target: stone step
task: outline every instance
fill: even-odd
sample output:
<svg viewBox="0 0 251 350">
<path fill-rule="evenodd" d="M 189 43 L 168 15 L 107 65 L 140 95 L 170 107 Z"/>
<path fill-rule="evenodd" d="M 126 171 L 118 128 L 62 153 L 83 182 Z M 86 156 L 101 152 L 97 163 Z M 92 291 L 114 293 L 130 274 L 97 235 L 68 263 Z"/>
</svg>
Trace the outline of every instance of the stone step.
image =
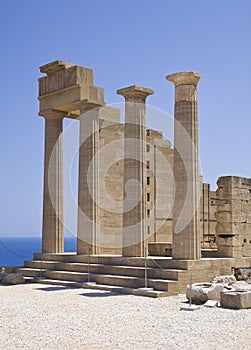
<svg viewBox="0 0 251 350">
<path fill-rule="evenodd" d="M 25 268 L 19 268 L 17 269 L 17 273 L 21 273 L 25 278 L 28 277 L 39 277 L 41 274 L 41 276 L 47 271 L 49 270 L 45 269 L 33 268 L 29 268 L 23 267 Z"/>
<path fill-rule="evenodd" d="M 99 255 L 93 256 L 93 254 L 90 258 L 90 264 L 99 264 L 117 266 L 126 266 L 143 267 L 145 264 L 145 259 L 142 257 L 128 257 L 105 255 Z M 48 253 L 39 254 L 41 253 L 34 253 L 34 260 L 41 260 L 41 254 L 42 256 L 42 261 L 50 261 L 80 263 L 88 263 L 88 255 L 78 255 L 74 253 L 52 254 Z M 147 257 L 147 266 L 154 268 L 159 267 L 165 269 L 180 269 L 187 270 L 189 262 L 186 260 L 173 260 L 172 258 L 164 257 Z"/>
<path fill-rule="evenodd" d="M 151 290 L 138 289 L 132 288 L 128 288 L 116 286 L 105 285 L 99 284 L 88 284 L 69 281 L 48 279 L 44 278 L 45 279 L 29 279 L 30 284 L 31 283 L 37 283 L 49 285 L 58 285 L 73 288 L 79 288 L 99 290 L 104 291 L 108 291 L 112 293 L 127 294 L 135 295 L 140 296 L 155 297 L 153 298 L 166 297 L 172 295 L 174 295 L 167 291 Z"/>
<path fill-rule="evenodd" d="M 88 273 L 84 272 L 65 271 L 43 270 L 33 268 L 21 268 L 17 270 L 23 275 L 29 277 L 37 277 L 41 276 L 47 279 L 58 280 L 63 280 L 75 282 L 88 282 Z M 145 285 L 145 279 L 140 277 L 126 276 L 98 274 L 90 274 L 90 281 L 100 284 L 117 286 L 131 288 L 143 288 Z M 167 291 L 173 294 L 177 294 L 179 293 L 177 281 L 172 280 L 160 279 L 155 279 L 147 278 L 147 286 L 156 289 L 156 290 Z"/>
<path fill-rule="evenodd" d="M 129 276 L 138 277 L 145 277 L 145 267 L 123 266 L 117 266 L 98 264 L 90 264 L 90 272 L 93 273 L 115 275 Z M 25 261 L 24 267 L 33 268 L 53 270 L 60 270 L 78 272 L 88 272 L 88 264 L 84 263 L 64 263 L 57 261 L 41 261 Z M 185 278 L 187 275 L 187 271 L 179 269 L 165 269 L 153 268 L 149 267 L 151 268 L 147 268 L 147 274 L 148 278 L 156 278 L 172 280 L 177 280 L 183 275 Z"/>
</svg>

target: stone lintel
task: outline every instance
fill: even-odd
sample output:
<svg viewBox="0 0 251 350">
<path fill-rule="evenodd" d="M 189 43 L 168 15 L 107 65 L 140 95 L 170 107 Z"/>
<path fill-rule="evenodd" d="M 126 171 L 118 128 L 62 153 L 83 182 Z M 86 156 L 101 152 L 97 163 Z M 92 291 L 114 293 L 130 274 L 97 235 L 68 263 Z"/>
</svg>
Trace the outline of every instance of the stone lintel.
<svg viewBox="0 0 251 350">
<path fill-rule="evenodd" d="M 191 72 L 183 71 L 185 72 L 180 72 L 176 73 L 166 76 L 166 79 L 171 82 L 174 83 L 175 86 L 182 85 L 192 85 L 197 86 L 198 83 L 200 79 L 200 74 L 196 72 Z"/>
<path fill-rule="evenodd" d="M 46 109 L 39 112 L 39 116 L 46 117 L 44 118 L 58 119 L 63 118 L 67 116 L 67 112 L 66 114 L 65 112 L 55 109 L 48 108 L 50 109 Z"/>
<path fill-rule="evenodd" d="M 134 85 L 127 87 L 117 90 L 117 94 L 124 96 L 125 98 L 129 97 L 135 97 L 141 99 L 146 99 L 147 96 L 150 95 L 154 94 L 154 90 L 153 90 L 149 88 L 145 88 L 140 86 Z"/>
<path fill-rule="evenodd" d="M 52 62 L 51 62 L 40 67 L 40 72 L 43 73 L 48 74 L 46 75 L 51 75 L 61 70 L 64 70 L 73 66 L 75 66 L 75 64 L 73 64 L 60 60 L 56 60 Z"/>
<path fill-rule="evenodd" d="M 78 109 L 82 112 L 86 112 L 97 108 L 103 107 L 105 105 L 95 102 L 97 101 L 86 99 L 82 99 L 84 100 L 77 101 L 72 104 L 77 107 L 75 108 Z"/>
</svg>

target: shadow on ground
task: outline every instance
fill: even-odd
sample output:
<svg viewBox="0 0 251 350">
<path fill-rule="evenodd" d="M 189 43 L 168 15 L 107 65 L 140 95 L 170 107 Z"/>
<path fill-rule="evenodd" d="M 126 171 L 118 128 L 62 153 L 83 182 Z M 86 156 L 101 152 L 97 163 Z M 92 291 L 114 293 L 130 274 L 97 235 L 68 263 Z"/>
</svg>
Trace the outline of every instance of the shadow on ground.
<svg viewBox="0 0 251 350">
<path fill-rule="evenodd" d="M 80 294 L 81 295 L 87 297 L 106 297 L 115 296 L 119 296 L 122 294 L 118 293 L 110 292 L 109 291 L 105 292 L 101 291 L 99 292 L 95 291 L 97 292 L 88 292 Z"/>
<path fill-rule="evenodd" d="M 37 290 L 50 292 L 53 291 L 59 291 L 70 290 L 75 289 L 77 288 L 66 286 L 53 286 L 49 287 L 45 287 L 39 288 L 34 288 Z"/>
<path fill-rule="evenodd" d="M 96 291 L 90 292 L 90 290 L 86 291 L 88 292 L 84 292 L 80 294 L 80 296 L 91 297 L 95 298 L 102 297 L 118 296 L 122 294 L 108 291 Z M 76 289 L 75 287 L 67 286 L 52 286 L 48 287 L 43 287 L 35 288 L 36 290 L 48 292 L 59 291 L 71 290 Z"/>
</svg>

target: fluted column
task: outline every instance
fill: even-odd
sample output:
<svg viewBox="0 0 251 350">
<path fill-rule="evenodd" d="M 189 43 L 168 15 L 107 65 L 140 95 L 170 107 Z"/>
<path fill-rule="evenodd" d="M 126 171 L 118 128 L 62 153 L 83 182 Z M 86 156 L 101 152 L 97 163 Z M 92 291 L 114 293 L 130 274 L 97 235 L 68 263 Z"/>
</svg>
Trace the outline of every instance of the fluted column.
<svg viewBox="0 0 251 350">
<path fill-rule="evenodd" d="M 200 188 L 198 158 L 198 112 L 197 87 L 200 77 L 199 73 L 189 72 L 181 72 L 167 76 L 167 80 L 175 84 L 175 109 L 174 116 L 175 120 L 174 131 L 174 161 L 173 170 L 176 189 L 175 199 L 173 213 L 173 225 L 174 229 L 173 233 L 172 252 L 173 259 L 198 260 L 201 256 L 201 247 L 199 223 L 199 206 Z"/>
<path fill-rule="evenodd" d="M 63 151 L 62 136 L 61 136 L 63 125 L 63 113 L 57 110 L 49 109 L 42 114 L 45 119 L 45 140 L 44 163 L 44 185 L 43 208 L 42 248 L 42 253 L 60 253 L 64 252 L 64 226 L 62 221 L 63 219 Z"/>
<path fill-rule="evenodd" d="M 99 109 L 100 105 L 94 102 L 89 102 L 85 100 L 75 104 L 80 110 L 80 137 L 79 160 L 79 174 L 78 197 L 78 228 L 77 251 L 78 254 L 98 254 L 100 250 L 99 233 L 99 222 L 98 197 L 99 193 L 98 178 L 98 157 L 97 155 L 99 147 Z"/>
<path fill-rule="evenodd" d="M 146 227 L 145 223 L 146 217 L 146 162 L 145 158 L 146 138 L 146 128 L 145 103 L 147 96 L 153 94 L 153 90 L 137 86 L 131 86 L 117 91 L 118 94 L 124 96 L 125 100 L 125 123 L 124 146 L 124 200 L 123 227 L 122 252 L 123 256 L 130 256 L 139 257 L 144 256 L 144 252 L 146 236 Z M 136 179 L 137 184 L 134 183 Z"/>
</svg>

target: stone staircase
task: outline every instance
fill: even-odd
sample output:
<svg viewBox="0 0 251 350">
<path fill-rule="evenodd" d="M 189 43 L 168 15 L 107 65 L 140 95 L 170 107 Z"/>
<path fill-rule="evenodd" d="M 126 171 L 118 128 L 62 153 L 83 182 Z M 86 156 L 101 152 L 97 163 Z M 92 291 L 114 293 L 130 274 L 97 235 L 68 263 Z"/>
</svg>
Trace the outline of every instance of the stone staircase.
<svg viewBox="0 0 251 350">
<path fill-rule="evenodd" d="M 87 288 L 108 290 L 123 293 L 157 297 L 175 295 L 180 293 L 184 293 L 186 285 L 189 279 L 186 261 L 175 261 L 169 258 L 147 257 L 147 288 L 145 288 L 145 258 L 127 258 L 119 256 L 90 256 L 90 264 L 88 264 L 88 256 L 64 253 L 66 254 L 34 254 L 34 260 L 30 261 L 25 261 L 23 268 L 17 270 L 25 277 L 27 281 L 35 282 Z"/>
<path fill-rule="evenodd" d="M 90 256 L 90 261 L 88 255 L 77 255 L 76 253 L 50 254 L 45 253 L 43 254 L 34 254 L 34 259 L 31 261 L 25 261 L 24 267 L 18 268 L 17 272 L 21 273 L 28 282 L 34 282 L 84 288 L 104 290 L 121 293 L 155 297 L 161 297 L 175 295 L 181 293 L 185 293 L 186 285 L 190 283 L 190 274 L 193 274 L 193 282 L 209 282 L 217 275 L 231 275 L 233 267 L 243 267 L 250 266 L 251 262 L 251 258 L 243 258 L 240 260 L 225 258 L 204 258 L 200 261 L 186 260 L 174 260 L 169 257 L 147 257 L 146 261 L 147 269 L 147 286 L 145 283 L 145 258 L 140 258 L 102 255 Z"/>
</svg>

